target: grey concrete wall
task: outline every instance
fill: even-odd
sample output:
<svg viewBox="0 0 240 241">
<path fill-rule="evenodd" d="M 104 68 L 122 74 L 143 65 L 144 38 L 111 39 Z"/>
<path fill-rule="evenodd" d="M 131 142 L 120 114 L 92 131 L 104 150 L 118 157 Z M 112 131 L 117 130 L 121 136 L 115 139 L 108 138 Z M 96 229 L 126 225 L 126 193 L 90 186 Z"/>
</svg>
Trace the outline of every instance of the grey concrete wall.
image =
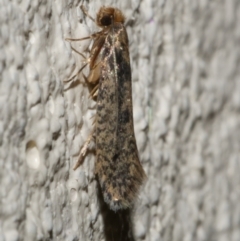
<svg viewBox="0 0 240 241">
<path fill-rule="evenodd" d="M 81 81 L 69 88 L 62 83 L 81 67 L 83 59 L 71 49 L 66 37 L 85 37 L 98 29 L 93 22 L 83 15 L 79 7 L 83 2 L 71 0 L 61 1 L 22 0 L 18 1 L 0 0 L 0 181 L 0 241 L 37 240 L 135 240 L 158 241 L 219 241 L 240 240 L 240 105 L 240 26 L 240 2 L 236 0 L 194 1 L 190 0 L 94 1 L 84 2 L 93 17 L 101 5 L 109 5 L 118 7 L 126 14 L 132 67 L 135 131 L 141 160 L 148 177 L 136 203 L 131 225 L 128 214 L 116 217 L 113 213 L 107 214 L 101 210 L 94 173 L 94 154 L 90 152 L 83 165 L 74 172 L 72 169 L 80 149 L 91 130 L 95 103 L 89 99 L 87 86 Z M 71 43 L 78 51 L 86 54 L 90 41 Z M 112 225 L 119 218 L 118 234 Z"/>
</svg>

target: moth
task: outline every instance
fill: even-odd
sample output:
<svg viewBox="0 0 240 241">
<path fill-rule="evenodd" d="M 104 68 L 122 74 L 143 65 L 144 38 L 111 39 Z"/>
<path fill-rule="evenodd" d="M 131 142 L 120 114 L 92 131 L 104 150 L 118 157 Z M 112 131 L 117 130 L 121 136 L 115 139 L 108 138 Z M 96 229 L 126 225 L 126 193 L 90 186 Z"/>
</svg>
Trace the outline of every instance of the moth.
<svg viewBox="0 0 240 241">
<path fill-rule="evenodd" d="M 96 115 L 93 130 L 81 150 L 78 161 L 73 169 L 76 170 L 82 162 L 92 138 L 95 142 L 96 154 L 95 173 L 98 178 L 105 202 L 109 205 L 110 209 L 117 211 L 121 209 L 131 208 L 146 177 L 145 173 L 141 164 L 139 158 L 134 131 L 132 101 L 132 92 L 131 73 L 128 38 L 124 23 L 125 19 L 123 14 L 119 9 L 111 7 L 101 7 L 96 16 L 96 20 L 89 16 L 101 29 L 100 31 L 95 33 L 88 37 L 80 39 L 69 39 L 67 40 L 75 41 L 93 38 L 93 43 L 88 61 L 89 65 L 89 75 L 85 78 L 86 82 L 92 86 L 91 97 L 97 101 L 96 108 Z M 88 15 L 86 11 L 82 6 L 82 10 Z"/>
</svg>

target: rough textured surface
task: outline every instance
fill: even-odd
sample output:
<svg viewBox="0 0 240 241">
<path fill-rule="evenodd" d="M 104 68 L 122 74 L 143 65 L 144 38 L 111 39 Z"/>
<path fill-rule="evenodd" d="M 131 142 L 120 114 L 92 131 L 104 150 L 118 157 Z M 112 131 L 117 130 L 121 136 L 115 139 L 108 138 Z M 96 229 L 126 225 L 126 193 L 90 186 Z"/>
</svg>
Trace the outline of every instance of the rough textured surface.
<svg viewBox="0 0 240 241">
<path fill-rule="evenodd" d="M 128 21 L 127 28 L 130 41 L 130 51 L 132 67 L 135 129 L 141 160 L 148 177 L 146 184 L 137 202 L 133 223 L 136 240 L 160 241 L 196 240 L 217 241 L 240 240 L 240 176 L 240 67 L 240 27 L 240 5 L 238 0 L 213 1 L 169 0 L 122 1 L 119 6 L 116 1 L 103 1 L 97 0 L 84 3 L 93 17 L 102 4 L 118 7 L 124 12 Z M 75 173 L 72 169 L 81 146 L 91 130 L 91 122 L 90 117 L 94 115 L 94 102 L 88 99 L 88 90 L 85 84 L 79 83 L 64 91 L 63 81 L 67 79 L 81 67 L 82 58 L 71 50 L 64 37 L 84 37 L 97 29 L 90 19 L 85 19 L 79 7 L 82 3 L 78 1 L 51 1 L 23 0 L 16 1 L 0 0 L 0 184 L 0 241 L 30 240 L 104 240 L 104 232 L 109 215 L 102 215 L 99 209 L 95 180 L 93 170 L 95 157 L 91 152 L 83 164 Z M 89 40 L 72 44 L 81 52 L 85 53 Z"/>
</svg>

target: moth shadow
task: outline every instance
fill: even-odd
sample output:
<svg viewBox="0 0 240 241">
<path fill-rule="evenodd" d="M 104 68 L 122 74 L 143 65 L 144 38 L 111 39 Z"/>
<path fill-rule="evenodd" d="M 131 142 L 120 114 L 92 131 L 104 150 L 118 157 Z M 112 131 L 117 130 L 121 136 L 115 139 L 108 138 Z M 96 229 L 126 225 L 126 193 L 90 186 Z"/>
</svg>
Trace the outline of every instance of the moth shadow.
<svg viewBox="0 0 240 241">
<path fill-rule="evenodd" d="M 98 200 L 101 214 L 102 214 L 104 226 L 104 230 L 105 240 L 108 241 L 135 241 L 133 229 L 132 219 L 131 218 L 132 210 L 130 209 L 121 210 L 116 212 L 112 211 L 104 201 L 99 182 L 97 182 L 98 184 Z"/>
</svg>

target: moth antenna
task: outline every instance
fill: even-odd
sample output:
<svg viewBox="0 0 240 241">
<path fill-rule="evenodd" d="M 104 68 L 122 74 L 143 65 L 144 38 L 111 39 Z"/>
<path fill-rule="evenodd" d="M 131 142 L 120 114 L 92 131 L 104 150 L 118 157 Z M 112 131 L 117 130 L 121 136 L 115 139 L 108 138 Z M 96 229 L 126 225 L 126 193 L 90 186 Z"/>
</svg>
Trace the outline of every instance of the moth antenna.
<svg viewBox="0 0 240 241">
<path fill-rule="evenodd" d="M 88 17 L 95 23 L 95 19 L 91 16 L 89 14 L 86 9 L 82 4 L 80 7 L 83 13 Z"/>
</svg>

